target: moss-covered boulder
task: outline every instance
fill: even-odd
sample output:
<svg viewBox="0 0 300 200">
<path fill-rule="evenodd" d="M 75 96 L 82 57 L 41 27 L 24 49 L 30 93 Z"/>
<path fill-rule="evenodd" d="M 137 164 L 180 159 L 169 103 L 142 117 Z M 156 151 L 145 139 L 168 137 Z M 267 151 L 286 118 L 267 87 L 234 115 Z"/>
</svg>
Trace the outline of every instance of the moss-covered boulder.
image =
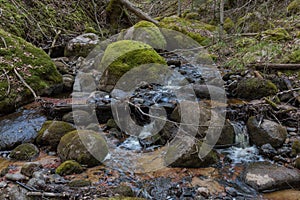
<svg viewBox="0 0 300 200">
<path fill-rule="evenodd" d="M 166 64 L 166 61 L 150 46 L 144 43 L 138 41 L 126 40 L 122 40 L 113 43 L 109 45 L 105 51 L 99 67 L 101 71 L 105 69 L 105 70 L 101 78 L 99 88 L 102 90 L 110 92 L 114 87 L 119 79 L 127 72 L 141 65 L 148 64 Z"/>
<path fill-rule="evenodd" d="M 168 145 L 168 149 L 165 155 L 164 160 L 166 165 L 170 167 L 184 167 L 191 168 L 208 167 L 218 162 L 218 157 L 217 153 L 213 150 L 210 151 L 204 158 L 200 158 L 199 153 L 203 143 L 201 142 L 196 142 L 195 139 L 194 139 L 187 136 L 180 138 L 176 138 Z"/>
<path fill-rule="evenodd" d="M 39 149 L 34 145 L 30 143 L 25 143 L 18 146 L 9 154 L 10 158 L 17 160 L 25 161 L 29 161 L 34 159 L 38 157 L 39 153 Z"/>
<path fill-rule="evenodd" d="M 56 150 L 61 138 L 66 134 L 76 129 L 75 128 L 73 125 L 66 122 L 58 121 L 46 121 L 38 133 L 38 135 L 36 139 L 36 143 L 39 145 L 48 145 L 50 146 L 52 150 Z"/>
<path fill-rule="evenodd" d="M 104 160 L 108 153 L 108 148 L 105 139 L 100 135 L 102 134 L 89 130 L 76 130 L 69 133 L 62 137 L 57 149 L 58 156 L 64 161 L 69 160 L 74 160 L 83 165 L 87 165 L 88 167 L 92 167 L 100 164 Z"/>
<path fill-rule="evenodd" d="M 300 13 L 300 0 L 294 0 L 291 2 L 290 3 L 287 8 L 287 11 L 289 15 Z"/>
<path fill-rule="evenodd" d="M 33 95 L 29 89 L 21 82 L 19 77 L 16 74 L 14 70 L 18 72 L 29 86 L 39 95 L 47 94 L 49 95 L 56 92 L 60 92 L 62 89 L 62 77 L 57 70 L 54 64 L 46 53 L 41 49 L 36 47 L 22 39 L 4 31 L 5 30 L 0 29 L 0 38 L 2 38 L 0 44 L 0 54 L 1 56 L 0 69 L 2 76 L 0 76 L 0 113 L 3 114 L 14 111 L 18 107 L 27 103 L 34 99 Z"/>
<path fill-rule="evenodd" d="M 55 172 L 60 175 L 62 176 L 74 174 L 78 174 L 83 172 L 83 167 L 77 162 L 73 160 L 68 160 L 64 162 L 59 166 L 58 166 Z"/>
<path fill-rule="evenodd" d="M 286 128 L 281 125 L 269 120 L 265 120 L 261 123 L 256 119 L 257 118 L 253 116 L 248 119 L 247 123 L 247 127 L 249 134 L 250 141 L 254 144 L 258 146 L 261 146 L 269 143 L 272 147 L 277 148 L 282 146 L 285 141 L 287 137 L 287 132 Z"/>
<path fill-rule="evenodd" d="M 254 99 L 259 99 L 267 96 L 276 94 L 278 89 L 277 88 L 275 84 L 274 84 L 269 80 L 264 80 L 257 78 L 252 78 L 248 79 L 244 79 L 238 83 L 237 92 L 237 97 L 245 99 L 253 100 Z"/>
<path fill-rule="evenodd" d="M 127 30 L 123 32 L 122 31 L 120 35 L 118 38 L 120 41 L 121 39 L 128 40 L 133 40 L 140 41 L 149 45 L 155 49 L 165 49 L 166 47 L 166 41 L 163 35 L 158 27 L 154 24 L 150 22 L 146 21 L 140 21 L 132 27 Z"/>
<path fill-rule="evenodd" d="M 160 21 L 160 26 L 164 28 L 169 29 L 180 32 L 190 37 L 196 41 L 201 45 L 205 45 L 204 46 L 209 44 L 213 36 L 213 32 L 218 30 L 215 26 L 204 23 L 197 20 L 182 18 L 174 16 L 170 17 L 166 17 Z M 164 36 L 167 37 L 169 36 Z"/>
<path fill-rule="evenodd" d="M 80 56 L 85 57 L 94 49 L 99 42 L 99 39 L 97 35 L 93 33 L 86 33 L 76 37 L 69 41 L 65 48 L 64 53 L 64 54 L 66 57 L 70 57 L 72 56 L 76 57 Z"/>
<path fill-rule="evenodd" d="M 83 110 L 75 110 L 73 111 L 68 113 L 63 116 L 62 120 L 66 122 L 78 125 L 89 125 L 92 120 L 90 119 L 91 113 L 88 112 Z"/>
<path fill-rule="evenodd" d="M 281 41 L 288 40 L 292 39 L 292 38 L 287 31 L 283 28 L 277 28 L 273 29 L 269 29 L 261 33 L 261 37 L 264 39 L 275 41 Z"/>
</svg>

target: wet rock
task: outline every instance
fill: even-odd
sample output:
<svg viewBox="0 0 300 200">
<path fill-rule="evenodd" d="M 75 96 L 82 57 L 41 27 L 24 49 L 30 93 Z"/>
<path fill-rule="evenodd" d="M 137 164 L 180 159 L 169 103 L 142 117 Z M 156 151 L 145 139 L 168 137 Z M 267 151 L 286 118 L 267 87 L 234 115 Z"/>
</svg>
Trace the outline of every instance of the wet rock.
<svg viewBox="0 0 300 200">
<path fill-rule="evenodd" d="M 5 175 L 5 177 L 7 180 L 16 181 L 20 181 L 27 180 L 27 177 L 19 173 L 11 174 L 13 173 L 9 173 Z"/>
<path fill-rule="evenodd" d="M 196 97 L 202 99 L 211 99 L 211 96 L 223 95 L 225 99 L 225 90 L 222 88 L 211 85 L 206 85 L 194 84 L 193 87 Z"/>
<path fill-rule="evenodd" d="M 90 119 L 91 113 L 88 112 L 83 110 L 77 110 L 77 109 L 73 111 L 68 113 L 63 116 L 62 121 L 63 121 L 74 124 L 78 126 L 82 125 L 86 125 L 90 124 L 92 120 Z"/>
<path fill-rule="evenodd" d="M 75 79 L 73 87 L 73 91 L 76 92 L 84 92 L 88 93 L 92 92 L 96 90 L 96 86 L 95 79 L 92 73 L 88 73 L 78 72 Z"/>
<path fill-rule="evenodd" d="M 43 125 L 41 129 L 38 133 L 38 135 L 36 139 L 36 143 L 39 145 L 48 145 L 50 146 L 52 150 L 56 150 L 57 146 L 58 145 L 61 138 L 62 137 L 69 132 L 75 130 L 74 126 L 73 125 L 66 122 L 58 121 L 46 121 Z"/>
<path fill-rule="evenodd" d="M 180 134 L 181 136 L 182 137 L 176 136 L 170 143 L 168 149 L 164 158 L 164 160 L 167 166 L 174 167 L 185 167 L 192 168 L 207 167 L 212 165 L 213 164 L 217 163 L 218 159 L 218 155 L 217 154 L 214 150 L 208 151 L 209 153 L 202 158 L 201 159 L 199 154 L 202 154 L 201 150 L 206 150 L 203 148 L 209 148 L 209 147 L 201 142 L 196 142 L 195 139 L 188 136 L 184 136 Z"/>
<path fill-rule="evenodd" d="M 261 154 L 269 158 L 271 158 L 277 154 L 277 152 L 269 143 L 267 144 L 262 145 L 259 151 Z"/>
<path fill-rule="evenodd" d="M 7 186 L 7 182 L 3 181 L 1 181 L 0 184 L 0 189 L 3 188 L 5 188 Z"/>
<path fill-rule="evenodd" d="M 101 129 L 99 125 L 100 124 L 94 123 L 89 124 L 88 127 L 87 125 L 85 129 L 87 130 L 91 130 L 97 132 L 99 132 Z"/>
<path fill-rule="evenodd" d="M 30 161 L 38 157 L 39 153 L 39 149 L 33 144 L 27 143 L 25 143 L 18 146 L 13 150 L 11 152 L 9 156 L 11 158 L 17 160 L 26 161 Z"/>
<path fill-rule="evenodd" d="M 37 170 L 41 169 L 41 164 L 36 162 L 29 162 L 31 163 L 26 163 L 22 166 L 21 170 L 21 174 L 22 174 L 28 177 L 31 177 L 35 171 L 39 171 Z"/>
<path fill-rule="evenodd" d="M 0 199 L 7 200 L 5 199 L 14 200 L 31 200 L 31 198 L 26 196 L 27 190 L 21 187 L 15 185 L 11 187 L 6 187 L 5 189 L 1 191 L 0 198 Z"/>
<path fill-rule="evenodd" d="M 59 72 L 63 75 L 68 74 L 69 72 L 69 68 L 67 64 L 66 64 L 69 60 L 69 59 L 65 57 L 60 57 L 62 58 L 51 59 L 53 60 L 56 67 Z"/>
<path fill-rule="evenodd" d="M 93 33 L 87 33 L 78 36 L 75 38 L 69 41 L 65 48 L 64 54 L 66 57 L 73 56 L 79 56 L 86 57 L 93 49 L 98 43 L 99 41 L 99 39 L 97 35 Z"/>
<path fill-rule="evenodd" d="M 100 164 L 108 154 L 108 148 L 105 139 L 101 135 L 101 134 L 93 131 L 87 130 L 79 130 L 70 132 L 62 137 L 57 149 L 58 154 L 60 158 L 64 161 L 69 160 L 74 160 L 83 165 L 87 165 L 88 167 L 92 167 Z"/>
<path fill-rule="evenodd" d="M 275 95 L 276 94 L 278 89 L 277 88 L 270 80 L 262 80 L 258 78 L 251 78 L 247 79 L 243 79 L 243 80 L 239 82 L 237 89 L 237 97 L 241 98 L 246 99 L 252 100 L 257 99 L 271 95 Z"/>
<path fill-rule="evenodd" d="M 259 191 L 272 190 L 278 190 L 286 188 L 294 187 L 298 187 L 300 183 L 300 174 L 299 170 L 295 169 L 292 169 L 281 166 L 277 166 L 276 164 L 272 164 L 268 162 L 259 162 L 255 163 L 251 163 L 246 169 L 245 173 L 243 177 L 246 183 Z"/>
<path fill-rule="evenodd" d="M 44 116 L 42 116 L 35 111 L 31 110 L 25 110 L 20 112 L 5 116 L 7 118 L 1 121 L 0 122 L 0 150 L 11 149 L 22 143 L 31 142 L 33 142 L 37 135 L 37 129 L 38 131 L 41 127 L 41 126 L 46 119 Z"/>
<path fill-rule="evenodd" d="M 276 148 L 282 146 L 287 136 L 287 133 L 286 128 L 275 122 L 268 120 L 263 120 L 260 125 L 259 123 L 261 123 L 253 116 L 248 119 L 247 126 L 249 133 L 250 141 L 254 144 L 258 146 L 261 146 L 269 143 L 272 147 Z"/>
<path fill-rule="evenodd" d="M 68 160 L 68 161 L 63 162 L 56 170 L 55 172 L 60 175 L 62 176 L 74 174 L 78 174 L 83 172 L 83 169 L 81 165 L 77 162 L 72 160 Z"/>
<path fill-rule="evenodd" d="M 75 80 L 74 76 L 68 74 L 64 74 L 66 75 L 63 75 L 63 87 L 65 91 L 71 91 L 73 89 L 73 85 L 75 81 Z"/>
<path fill-rule="evenodd" d="M 31 178 L 27 183 L 26 185 L 33 188 L 39 188 L 39 187 L 43 188 L 47 185 L 46 184 L 45 180 L 35 178 Z"/>
<path fill-rule="evenodd" d="M 83 180 L 79 179 L 81 180 L 73 180 L 68 183 L 69 188 L 70 187 L 74 187 L 76 188 L 81 187 L 86 187 L 91 185 L 91 181 L 89 180 Z"/>
</svg>

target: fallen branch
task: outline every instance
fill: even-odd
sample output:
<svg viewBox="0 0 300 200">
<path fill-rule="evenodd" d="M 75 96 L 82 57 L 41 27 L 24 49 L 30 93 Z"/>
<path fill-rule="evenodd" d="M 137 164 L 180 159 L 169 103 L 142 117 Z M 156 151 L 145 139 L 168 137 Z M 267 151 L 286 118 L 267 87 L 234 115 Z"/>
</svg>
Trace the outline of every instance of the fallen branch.
<svg viewBox="0 0 300 200">
<path fill-rule="evenodd" d="M 254 68 L 258 70 L 269 69 L 286 70 L 300 70 L 300 64 L 284 64 L 268 63 L 256 63 L 254 64 L 249 64 L 246 66 L 251 67 L 256 67 Z"/>
<path fill-rule="evenodd" d="M 150 17 L 150 16 L 139 9 L 135 7 L 136 6 L 127 0 L 119 0 L 119 2 L 125 6 L 128 10 L 132 11 L 135 15 L 141 19 L 154 23 L 156 25 L 160 24 L 159 23 L 158 21 Z"/>
<path fill-rule="evenodd" d="M 52 52 L 52 50 L 55 46 L 56 42 L 58 38 L 61 33 L 61 30 L 58 30 L 56 33 L 56 34 L 49 49 L 48 54 L 50 56 Z"/>
<path fill-rule="evenodd" d="M 23 84 L 30 90 L 33 95 L 36 100 L 38 97 L 35 92 L 26 82 L 23 78 L 18 72 L 15 67 L 14 70 L 15 73 Z"/>
<path fill-rule="evenodd" d="M 7 92 L 6 90 L 5 96 L 8 96 L 10 92 L 11 87 L 9 78 L 8 73 L 5 69 L 2 69 L 7 79 L 8 85 Z"/>
<path fill-rule="evenodd" d="M 70 195 L 63 193 L 59 193 L 43 192 L 27 192 L 26 195 L 28 196 L 32 196 L 47 197 L 67 197 Z"/>
</svg>

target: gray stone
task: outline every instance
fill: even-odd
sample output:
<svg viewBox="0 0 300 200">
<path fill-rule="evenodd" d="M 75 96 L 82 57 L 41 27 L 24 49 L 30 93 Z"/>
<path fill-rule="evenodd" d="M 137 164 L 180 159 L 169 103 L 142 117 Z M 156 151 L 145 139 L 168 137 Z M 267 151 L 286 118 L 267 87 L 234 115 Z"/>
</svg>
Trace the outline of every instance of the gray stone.
<svg viewBox="0 0 300 200">
<path fill-rule="evenodd" d="M 20 181 L 28 179 L 27 178 L 27 177 L 19 173 L 11 174 L 13 173 L 9 173 L 5 175 L 5 177 L 7 180 L 16 181 Z"/>
<path fill-rule="evenodd" d="M 267 162 L 258 162 L 256 163 L 251 163 L 246 169 L 243 178 L 246 183 L 259 191 L 272 190 L 280 190 L 286 188 L 294 187 L 298 187 L 300 183 L 300 171 L 296 169 L 292 169 L 281 166 Z"/>
<path fill-rule="evenodd" d="M 39 170 L 41 168 L 41 164 L 37 162 L 28 162 L 30 163 L 26 163 L 22 166 L 21 170 L 21 174 L 22 174 L 28 177 L 31 177 L 35 171 Z"/>
</svg>

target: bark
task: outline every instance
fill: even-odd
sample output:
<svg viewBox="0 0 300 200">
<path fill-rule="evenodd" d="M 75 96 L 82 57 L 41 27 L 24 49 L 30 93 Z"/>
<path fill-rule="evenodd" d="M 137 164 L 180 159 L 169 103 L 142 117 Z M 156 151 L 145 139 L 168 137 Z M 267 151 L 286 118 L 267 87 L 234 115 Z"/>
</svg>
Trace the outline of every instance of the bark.
<svg viewBox="0 0 300 200">
<path fill-rule="evenodd" d="M 145 13 L 139 9 L 135 7 L 133 3 L 132 3 L 127 0 L 119 0 L 120 3 L 124 5 L 127 9 L 134 13 L 135 15 L 141 19 L 152 22 L 153 23 L 156 25 L 160 24 L 159 23 L 158 21 L 152 18 L 146 13 Z"/>
</svg>

